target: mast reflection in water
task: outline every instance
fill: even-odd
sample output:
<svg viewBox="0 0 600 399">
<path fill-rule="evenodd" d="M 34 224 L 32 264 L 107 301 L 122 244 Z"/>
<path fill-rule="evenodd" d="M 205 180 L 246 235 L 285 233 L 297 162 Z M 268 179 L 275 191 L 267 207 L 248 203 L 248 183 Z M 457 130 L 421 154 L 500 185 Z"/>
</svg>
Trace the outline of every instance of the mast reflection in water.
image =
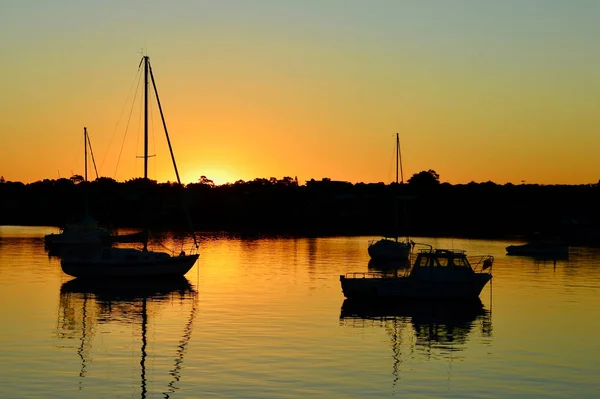
<svg viewBox="0 0 600 399">
<path fill-rule="evenodd" d="M 394 301 L 386 300 L 355 301 L 346 299 L 341 306 L 340 325 L 358 328 L 383 327 L 389 335 L 393 353 L 393 366 L 392 373 L 394 377 L 393 385 L 394 389 L 400 377 L 400 366 L 418 351 L 422 351 L 426 360 L 437 356 L 451 360 L 455 359 L 456 353 L 462 350 L 466 345 L 469 335 L 477 333 L 483 337 L 492 337 L 491 310 L 485 309 L 480 298 L 470 300 L 398 300 Z"/>
<path fill-rule="evenodd" d="M 149 341 L 149 332 L 153 340 L 161 340 L 157 333 L 151 331 L 150 319 L 160 320 L 165 319 L 166 325 L 179 327 L 177 333 L 168 332 L 169 337 L 174 334 L 179 337 L 175 344 L 168 336 L 162 341 L 173 344 L 169 349 L 175 353 L 168 367 L 169 380 L 161 391 L 163 397 L 167 398 L 178 389 L 176 385 L 180 379 L 184 355 L 191 337 L 197 304 L 197 292 L 185 277 L 158 280 L 92 281 L 73 279 L 61 285 L 57 332 L 59 338 L 79 341 L 76 351 L 81 360 L 81 368 L 79 372 L 79 390 L 84 389 L 84 380 L 92 380 L 91 366 L 96 359 L 100 362 L 122 357 L 124 348 L 130 347 L 129 355 L 139 358 L 139 382 L 141 398 L 146 398 L 148 394 L 147 362 Z M 169 316 L 168 306 L 188 307 L 189 316 L 181 321 L 173 323 Z M 128 339 L 138 343 L 123 342 L 124 328 L 131 325 L 132 332 Z M 118 379 L 126 377 L 117 375 L 104 382 L 115 385 L 123 382 Z M 114 337 L 118 341 L 114 346 L 105 343 Z M 139 347 L 139 354 L 135 355 L 135 347 Z M 152 378 L 153 382 L 162 379 L 159 377 Z M 97 371 L 106 374 L 106 368 Z M 165 329 L 157 326 L 161 333 Z M 160 362 L 152 361 L 153 366 Z M 161 356 L 166 351 L 161 349 Z M 96 356 L 92 354 L 94 347 Z M 103 377 L 95 376 L 96 380 Z"/>
</svg>

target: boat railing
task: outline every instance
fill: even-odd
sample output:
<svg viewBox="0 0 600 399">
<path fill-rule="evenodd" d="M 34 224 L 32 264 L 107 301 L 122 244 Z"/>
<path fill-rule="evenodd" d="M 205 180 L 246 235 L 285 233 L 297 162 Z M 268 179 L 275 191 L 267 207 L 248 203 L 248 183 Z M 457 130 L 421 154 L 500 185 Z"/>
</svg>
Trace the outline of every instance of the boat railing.
<svg viewBox="0 0 600 399">
<path fill-rule="evenodd" d="M 491 255 L 482 255 L 480 256 L 470 257 L 470 263 L 473 271 L 478 272 L 482 272 L 488 269 L 491 269 L 495 258 Z"/>
<path fill-rule="evenodd" d="M 389 271 L 367 272 L 349 272 L 344 275 L 345 278 L 350 279 L 383 279 L 390 278 L 388 279 L 396 278 L 407 275 L 409 270 L 395 270 L 393 271 Z"/>
</svg>

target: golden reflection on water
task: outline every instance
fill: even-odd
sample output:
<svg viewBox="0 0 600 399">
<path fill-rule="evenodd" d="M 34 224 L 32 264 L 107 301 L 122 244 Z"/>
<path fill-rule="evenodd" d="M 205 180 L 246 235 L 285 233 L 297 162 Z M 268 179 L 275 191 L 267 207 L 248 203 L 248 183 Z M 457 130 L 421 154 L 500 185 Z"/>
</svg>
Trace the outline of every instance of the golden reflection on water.
<svg viewBox="0 0 600 399">
<path fill-rule="evenodd" d="M 483 291 L 476 306 L 452 307 L 449 303 L 351 304 L 343 299 L 338 275 L 381 267 L 370 263 L 366 248 L 371 237 L 290 238 L 244 237 L 200 233 L 200 259 L 182 281 L 151 286 L 136 283 L 101 285 L 81 284 L 62 273 L 57 259 L 46 256 L 41 238 L 53 228 L 0 228 L 0 319 L 4 321 L 0 334 L 0 373 L 4 379 L 3 393 L 8 397 L 82 397 L 125 397 L 294 397 L 360 398 L 400 395 L 411 397 L 592 397 L 600 388 L 597 382 L 599 344 L 593 331 L 600 331 L 600 283 L 599 250 L 573 247 L 568 259 L 556 262 L 504 255 L 508 241 L 431 238 L 414 238 L 438 247 L 467 249 L 468 254 L 492 254 L 495 258 L 492 282 Z M 185 236 L 165 235 L 159 243 L 173 249 L 191 244 Z"/>
<path fill-rule="evenodd" d="M 185 277 L 158 280 L 88 281 L 73 279 L 61 285 L 57 329 L 58 339 L 72 341 L 71 347 L 77 346 L 77 354 L 81 361 L 81 367 L 79 373 L 79 389 L 83 389 L 85 379 L 94 361 L 103 360 L 102 355 L 95 356 L 93 348 L 98 345 L 93 342 L 102 334 L 118 334 L 123 331 L 123 326 L 129 326 L 137 346 L 121 340 L 120 345 L 128 346 L 133 353 L 138 349 L 140 397 L 146 397 L 152 381 L 148 381 L 148 355 L 153 346 L 148 339 L 157 335 L 152 329 L 157 329 L 164 334 L 164 325 L 181 327 L 181 337 L 177 342 L 165 335 L 154 349 L 168 347 L 168 343 L 172 344 L 171 352 L 173 356 L 171 369 L 162 370 L 172 378 L 166 383 L 162 392 L 163 397 L 167 398 L 176 391 L 178 382 L 181 378 L 181 371 L 184 364 L 184 356 L 192 334 L 197 305 L 197 293 L 191 284 Z M 189 301 L 189 314 L 184 325 L 181 320 L 182 312 L 173 310 L 174 305 L 178 307 Z M 152 322 L 159 317 L 161 322 Z"/>
</svg>

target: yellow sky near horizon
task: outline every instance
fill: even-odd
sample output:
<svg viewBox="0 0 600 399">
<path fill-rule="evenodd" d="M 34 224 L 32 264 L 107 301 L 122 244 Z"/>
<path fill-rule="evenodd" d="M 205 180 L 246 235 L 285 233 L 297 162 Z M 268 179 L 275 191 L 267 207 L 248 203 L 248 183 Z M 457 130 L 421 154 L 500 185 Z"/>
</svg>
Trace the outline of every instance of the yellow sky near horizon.
<svg viewBox="0 0 600 399">
<path fill-rule="evenodd" d="M 146 8 L 138 10 L 135 2 L 52 2 L 33 1 L 37 7 L 10 0 L 4 6 L 0 21 L 2 40 L 0 115 L 0 173 L 6 180 L 28 182 L 83 173 L 83 126 L 87 126 L 101 175 L 124 180 L 142 175 L 140 108 L 131 105 L 141 48 L 145 47 L 151 61 L 182 180 L 187 184 L 204 175 L 218 183 L 297 175 L 299 182 L 326 177 L 353 182 L 391 182 L 394 178 L 395 133 L 400 132 L 405 179 L 422 170 L 436 169 L 442 181 L 453 183 L 493 181 L 497 183 L 582 184 L 598 182 L 600 175 L 597 96 L 600 91 L 600 51 L 593 40 L 600 32 L 595 22 L 600 15 L 600 4 L 593 2 L 528 1 L 487 4 L 468 0 L 411 2 L 372 1 L 251 1 L 145 2 Z M 152 110 L 150 177 L 159 181 L 175 181 L 157 109 Z"/>
</svg>

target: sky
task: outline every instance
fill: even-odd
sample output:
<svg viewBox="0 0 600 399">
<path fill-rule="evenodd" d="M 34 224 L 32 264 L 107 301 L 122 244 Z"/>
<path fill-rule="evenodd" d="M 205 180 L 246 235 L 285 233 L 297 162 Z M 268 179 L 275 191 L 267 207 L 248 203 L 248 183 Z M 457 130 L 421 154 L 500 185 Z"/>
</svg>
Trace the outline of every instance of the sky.
<svg viewBox="0 0 600 399">
<path fill-rule="evenodd" d="M 423 170 L 435 169 L 443 183 L 494 182 L 501 184 L 586 184 L 600 181 L 599 95 L 600 91 L 600 1 L 517 0 L 493 1 L 467 0 L 176 0 L 172 1 L 144 0 L 0 0 L 0 174 L 8 181 L 32 182 L 84 173 L 83 127 L 88 129 L 99 174 L 123 181 L 143 175 L 141 108 L 138 64 L 143 54 L 149 55 L 182 183 L 194 182 L 204 175 L 218 184 L 240 180 L 289 176 L 304 180 L 327 178 L 355 183 L 392 182 L 395 178 L 395 134 L 399 132 L 404 180 Z M 151 108 L 149 177 L 162 182 L 176 180 L 157 108 Z M 90 162 L 88 176 L 96 177 Z"/>
</svg>

